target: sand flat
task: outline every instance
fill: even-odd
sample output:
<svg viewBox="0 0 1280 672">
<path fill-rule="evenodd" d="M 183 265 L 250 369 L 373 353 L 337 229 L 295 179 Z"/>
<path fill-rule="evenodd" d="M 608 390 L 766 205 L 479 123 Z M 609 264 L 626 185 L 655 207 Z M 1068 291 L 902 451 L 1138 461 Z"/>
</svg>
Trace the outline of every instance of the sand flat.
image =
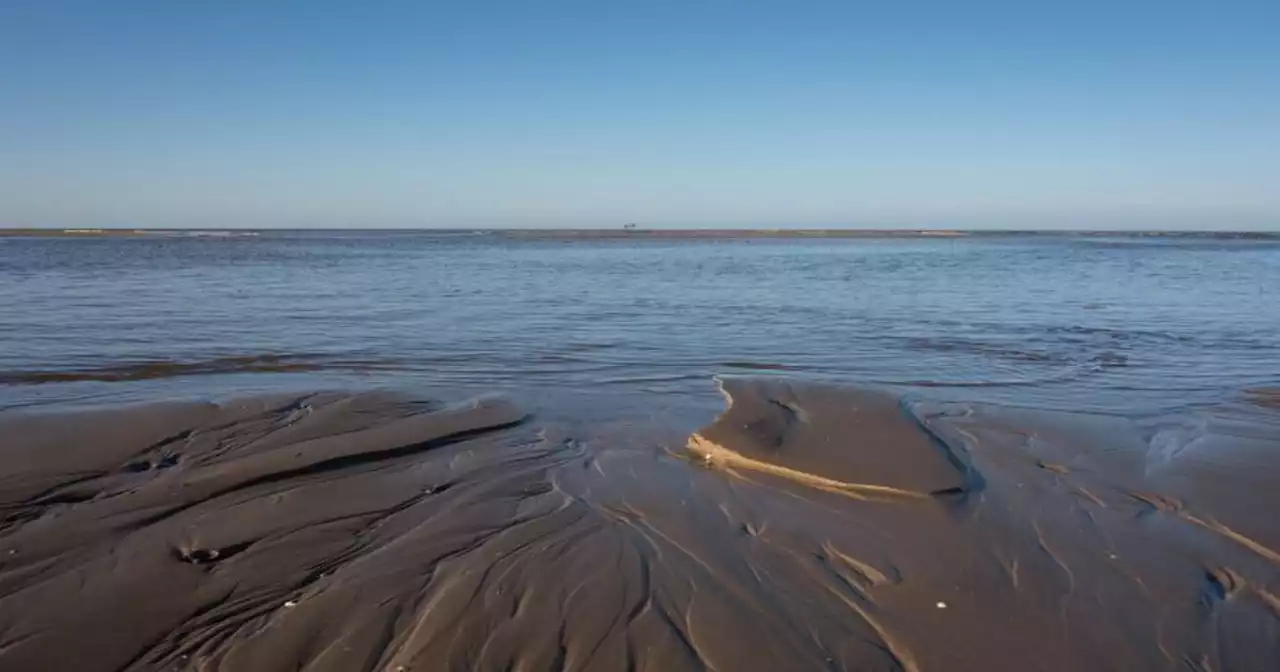
<svg viewBox="0 0 1280 672">
<path fill-rule="evenodd" d="M 742 377 L 725 381 L 727 412 L 681 445 L 635 429 L 590 432 L 531 416 L 499 396 L 450 403 L 391 395 L 328 393 L 74 413 L 0 415 L 0 670 L 669 670 L 1268 669 L 1280 655 L 1280 542 L 1273 481 L 1280 444 L 1278 415 L 1263 408 L 1225 409 L 1196 424 L 902 400 L 877 391 Z"/>
</svg>

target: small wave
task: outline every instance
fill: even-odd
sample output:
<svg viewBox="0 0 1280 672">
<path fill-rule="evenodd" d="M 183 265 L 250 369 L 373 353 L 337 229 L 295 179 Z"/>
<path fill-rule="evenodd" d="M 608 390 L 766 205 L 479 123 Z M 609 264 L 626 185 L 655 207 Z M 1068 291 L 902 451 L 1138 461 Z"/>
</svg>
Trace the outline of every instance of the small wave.
<svg viewBox="0 0 1280 672">
<path fill-rule="evenodd" d="M 1135 329 L 1119 329 L 1115 328 L 1072 325 L 1058 325 L 1043 329 L 1045 333 L 1060 335 L 1064 334 L 1094 338 L 1094 337 L 1120 341 L 1175 343 L 1195 343 L 1199 341 L 1200 337 L 1184 334 L 1179 334 L 1167 331 Z"/>
<path fill-rule="evenodd" d="M 1101 370 L 1115 368 L 1120 368 L 1128 366 L 1129 358 L 1125 355 L 1109 351 L 1095 355 L 1089 359 L 1089 363 L 1096 369 Z"/>
<path fill-rule="evenodd" d="M 128 362 L 99 367 L 55 370 L 21 370 L 0 372 L 0 384 L 25 385 L 65 382 L 118 382 L 190 376 L 235 373 L 284 373 L 326 370 L 385 370 L 391 366 L 392 362 L 357 359 L 347 359 L 317 355 L 289 355 L 261 354 L 222 357 L 191 361 L 153 360 Z"/>
<path fill-rule="evenodd" d="M 998 344 L 964 339 L 946 338 L 914 338 L 909 341 L 908 345 L 911 349 L 920 350 L 946 352 L 961 352 L 977 354 L 1018 361 L 1039 362 L 1063 361 L 1061 357 L 1041 351 L 1012 348 Z"/>
<path fill-rule="evenodd" d="M 764 371 L 799 371 L 803 369 L 785 364 L 775 363 L 744 361 L 729 361 L 727 362 L 722 362 L 718 365 L 725 368 Z"/>
</svg>

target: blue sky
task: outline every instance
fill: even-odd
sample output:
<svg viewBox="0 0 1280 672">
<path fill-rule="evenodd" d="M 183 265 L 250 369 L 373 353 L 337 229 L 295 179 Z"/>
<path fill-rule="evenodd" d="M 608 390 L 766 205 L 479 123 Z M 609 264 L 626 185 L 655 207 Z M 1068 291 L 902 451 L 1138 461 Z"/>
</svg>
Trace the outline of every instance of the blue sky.
<svg viewBox="0 0 1280 672">
<path fill-rule="evenodd" d="M 0 4 L 0 226 L 621 226 L 862 226 L 1280 228 L 1280 2 L 945 2 L 557 2 L 171 2 L 8 0 Z"/>
</svg>

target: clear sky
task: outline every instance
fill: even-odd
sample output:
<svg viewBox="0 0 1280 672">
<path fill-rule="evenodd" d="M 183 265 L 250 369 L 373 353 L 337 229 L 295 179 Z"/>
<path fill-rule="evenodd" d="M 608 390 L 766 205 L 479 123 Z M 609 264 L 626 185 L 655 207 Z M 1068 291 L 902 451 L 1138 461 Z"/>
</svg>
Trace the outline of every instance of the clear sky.
<svg viewBox="0 0 1280 672">
<path fill-rule="evenodd" d="M 860 2 L 642 1 L 246 2 L 3 0 L 0 4 L 0 226 L 621 226 L 870 226 L 1280 228 L 1280 1 Z"/>
</svg>

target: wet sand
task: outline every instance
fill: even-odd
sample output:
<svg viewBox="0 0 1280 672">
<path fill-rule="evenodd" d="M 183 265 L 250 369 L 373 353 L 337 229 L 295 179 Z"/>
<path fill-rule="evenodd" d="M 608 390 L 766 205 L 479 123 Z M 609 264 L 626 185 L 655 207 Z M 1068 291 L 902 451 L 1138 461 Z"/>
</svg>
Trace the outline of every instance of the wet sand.
<svg viewBox="0 0 1280 672">
<path fill-rule="evenodd" d="M 1280 649 L 1280 412 L 1245 402 L 1192 417 L 1133 419 L 900 399 L 881 392 L 803 384 L 776 378 L 730 378 L 721 383 L 729 407 L 716 421 L 689 437 L 548 421 L 494 396 L 453 404 L 392 395 L 334 393 L 56 414 L 0 414 L 0 670 L 991 670 L 1274 670 Z"/>
</svg>

